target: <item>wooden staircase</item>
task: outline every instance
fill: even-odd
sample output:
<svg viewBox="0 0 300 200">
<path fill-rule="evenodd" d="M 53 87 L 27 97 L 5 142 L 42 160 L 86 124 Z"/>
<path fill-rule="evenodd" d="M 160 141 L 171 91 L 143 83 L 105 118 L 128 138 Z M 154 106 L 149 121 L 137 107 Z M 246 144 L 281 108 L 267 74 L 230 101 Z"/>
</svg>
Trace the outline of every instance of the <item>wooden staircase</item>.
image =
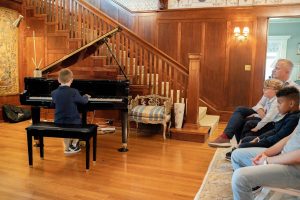
<svg viewBox="0 0 300 200">
<path fill-rule="evenodd" d="M 118 33 L 109 40 L 109 45 L 126 73 L 130 80 L 132 86 L 136 87 L 136 92 L 141 92 L 142 87 L 146 89 L 142 94 L 149 92 L 148 94 L 158 94 L 164 96 L 171 97 L 175 102 L 186 98 L 186 89 L 188 77 L 188 70 L 183 66 L 155 47 L 141 39 L 132 32 L 115 21 L 94 7 L 82 0 L 58 0 L 54 1 L 44 0 L 26 0 L 26 18 L 37 18 L 44 20 L 45 28 L 45 33 L 44 35 L 47 45 L 45 56 L 45 65 L 50 64 L 64 55 L 86 44 L 118 26 L 122 28 L 122 32 Z M 120 72 L 116 66 L 117 63 L 113 60 L 105 45 L 102 45 L 94 55 L 71 67 L 77 78 L 100 78 L 119 79 Z M 56 76 L 56 74 L 50 74 L 49 76 Z"/>
<path fill-rule="evenodd" d="M 45 66 L 55 61 L 117 27 L 119 27 L 123 30 L 109 39 L 108 44 L 125 72 L 130 81 L 132 96 L 138 95 L 157 94 L 163 96 L 172 98 L 173 102 L 186 102 L 189 77 L 189 70 L 157 48 L 140 38 L 128 29 L 112 19 L 105 14 L 83 0 L 25 0 L 26 4 L 26 18 L 31 25 L 37 29 L 42 27 L 44 30 L 36 30 L 40 35 L 45 38 Z M 70 67 L 77 79 L 123 79 L 116 61 L 113 58 L 104 44 L 93 55 Z M 49 77 L 57 77 L 57 73 L 47 75 Z M 37 21 L 45 26 L 34 26 Z M 28 62 L 26 66 L 31 66 Z M 203 131 L 207 134 L 207 130 Z"/>
</svg>

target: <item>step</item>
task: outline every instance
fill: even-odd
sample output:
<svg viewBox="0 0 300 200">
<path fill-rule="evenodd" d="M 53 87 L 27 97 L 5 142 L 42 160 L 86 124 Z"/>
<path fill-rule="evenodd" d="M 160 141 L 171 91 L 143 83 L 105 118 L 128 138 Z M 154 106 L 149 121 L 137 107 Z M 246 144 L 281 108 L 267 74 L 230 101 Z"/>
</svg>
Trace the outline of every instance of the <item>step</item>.
<svg viewBox="0 0 300 200">
<path fill-rule="evenodd" d="M 184 124 L 184 127 L 182 128 L 171 128 L 170 131 L 172 140 L 173 139 L 186 141 L 203 143 L 206 141 L 209 135 L 210 129 L 210 127 L 206 126 L 202 126 L 191 124 Z"/>
<path fill-rule="evenodd" d="M 199 107 L 199 114 L 198 119 L 201 120 L 204 116 L 205 118 L 205 116 L 207 112 L 207 107 Z"/>
<path fill-rule="evenodd" d="M 199 121 L 199 125 L 202 126 L 206 126 L 210 127 L 209 135 L 210 134 L 212 134 L 217 127 L 217 126 L 219 122 L 220 116 L 214 115 L 206 115 L 201 119 Z"/>
</svg>

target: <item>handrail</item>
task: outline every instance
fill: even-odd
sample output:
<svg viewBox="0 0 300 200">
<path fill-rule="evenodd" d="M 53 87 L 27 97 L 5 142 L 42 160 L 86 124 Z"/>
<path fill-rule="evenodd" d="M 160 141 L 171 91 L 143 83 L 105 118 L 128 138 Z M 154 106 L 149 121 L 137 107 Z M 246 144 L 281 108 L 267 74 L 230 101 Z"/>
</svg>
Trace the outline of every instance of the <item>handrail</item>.
<svg viewBox="0 0 300 200">
<path fill-rule="evenodd" d="M 146 44 L 149 48 L 153 49 L 156 53 L 161 55 L 169 60 L 170 60 L 171 63 L 178 66 L 179 70 L 186 75 L 188 75 L 188 69 L 165 53 L 153 45 L 148 42 L 144 40 L 138 36 L 133 32 L 129 29 L 110 17 L 104 13 L 100 11 L 94 6 L 90 4 L 83 0 L 76 0 L 79 2 L 90 10 L 105 17 L 109 22 L 114 24 L 114 26 L 118 26 L 122 28 L 122 32 L 128 33 L 133 39 L 138 41 L 139 42 Z"/>
</svg>

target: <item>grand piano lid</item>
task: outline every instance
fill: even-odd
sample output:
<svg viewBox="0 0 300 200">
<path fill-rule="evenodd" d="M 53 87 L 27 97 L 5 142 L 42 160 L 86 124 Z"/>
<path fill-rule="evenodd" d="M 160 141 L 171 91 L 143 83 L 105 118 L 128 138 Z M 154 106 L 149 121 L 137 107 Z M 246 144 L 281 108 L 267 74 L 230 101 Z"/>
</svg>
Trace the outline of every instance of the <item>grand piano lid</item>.
<svg viewBox="0 0 300 200">
<path fill-rule="evenodd" d="M 61 68 L 65 68 L 70 66 L 86 58 L 94 53 L 105 41 L 106 39 L 111 37 L 116 33 L 122 30 L 119 26 L 111 31 L 105 34 L 89 43 L 74 51 L 60 59 L 41 69 L 43 75 L 60 70 Z"/>
</svg>

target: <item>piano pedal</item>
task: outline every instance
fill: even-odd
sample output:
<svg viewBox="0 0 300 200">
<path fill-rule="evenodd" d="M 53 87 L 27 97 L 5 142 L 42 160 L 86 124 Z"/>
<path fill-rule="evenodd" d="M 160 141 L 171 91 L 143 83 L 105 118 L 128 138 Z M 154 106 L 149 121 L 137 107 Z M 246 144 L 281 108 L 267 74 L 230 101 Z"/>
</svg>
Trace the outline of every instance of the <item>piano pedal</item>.
<svg viewBox="0 0 300 200">
<path fill-rule="evenodd" d="M 48 122 L 48 120 L 47 119 L 43 119 L 43 122 Z"/>
</svg>

